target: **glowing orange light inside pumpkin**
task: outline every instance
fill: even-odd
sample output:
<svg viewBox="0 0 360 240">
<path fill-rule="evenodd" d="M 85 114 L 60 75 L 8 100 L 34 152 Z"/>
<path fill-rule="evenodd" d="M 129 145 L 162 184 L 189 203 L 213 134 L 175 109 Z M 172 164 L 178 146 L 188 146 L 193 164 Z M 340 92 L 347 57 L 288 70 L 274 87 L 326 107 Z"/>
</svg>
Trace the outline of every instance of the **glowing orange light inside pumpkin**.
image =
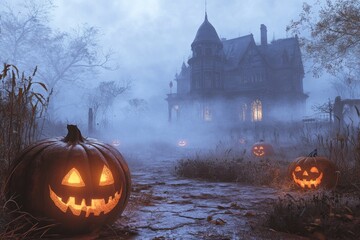
<svg viewBox="0 0 360 240">
<path fill-rule="evenodd" d="M 114 183 L 113 175 L 112 174 L 108 167 L 104 165 L 101 175 L 100 179 L 99 186 L 104 186 L 109 185 Z"/>
<path fill-rule="evenodd" d="M 85 212 L 85 218 L 89 217 L 91 213 L 95 216 L 98 216 L 102 213 L 106 214 L 112 210 L 118 203 L 121 196 L 120 192 L 115 192 L 113 196 L 101 199 L 91 199 L 91 205 L 86 205 L 86 202 L 84 198 L 79 201 L 76 201 L 76 198 L 74 196 L 70 196 L 66 202 L 52 190 L 53 189 L 49 186 L 50 197 L 54 203 L 61 211 L 65 213 L 69 209 L 76 216 L 80 216 L 82 211 Z M 62 184 L 74 187 L 80 187 L 85 186 L 80 174 L 77 169 L 73 168 L 65 175 L 62 181 Z M 109 185 L 114 183 L 114 179 L 112 174 L 109 168 L 104 165 L 101 173 L 99 182 L 99 186 L 104 186 Z M 80 204 L 76 203 L 80 201 Z"/>
<path fill-rule="evenodd" d="M 309 172 L 317 174 L 320 173 L 319 175 L 318 176 L 311 179 L 309 179 L 309 174 L 305 169 L 304 172 L 301 174 L 301 173 L 302 170 L 300 166 L 296 166 L 292 175 L 294 182 L 303 188 L 316 188 L 320 185 L 323 178 L 323 173 L 321 172 L 322 173 L 319 172 L 318 168 L 314 167 L 311 167 Z M 296 174 L 294 173 L 300 174 L 303 176 L 304 177 L 296 177 Z"/>
<path fill-rule="evenodd" d="M 119 192 L 115 192 L 114 196 L 110 196 L 106 203 L 105 199 L 91 199 L 91 205 L 86 205 L 85 200 L 86 199 L 82 199 L 81 204 L 76 204 L 75 197 L 69 197 L 68 201 L 64 202 L 61 197 L 60 197 L 52 190 L 50 186 L 49 185 L 50 197 L 54 203 L 61 211 L 65 213 L 68 209 L 69 208 L 73 214 L 73 215 L 80 216 L 82 211 L 86 212 L 85 213 L 85 217 L 89 217 L 92 212 L 94 216 L 98 216 L 102 213 L 106 214 L 112 210 L 118 203 L 120 199 L 121 194 Z"/>
<path fill-rule="evenodd" d="M 85 184 L 81 177 L 81 176 L 77 169 L 73 168 L 65 175 L 65 176 L 62 181 L 62 185 L 65 185 L 75 187 L 81 187 L 85 186 Z"/>
<path fill-rule="evenodd" d="M 253 152 L 255 156 L 263 156 L 265 155 L 265 151 L 263 146 L 256 146 L 253 148 Z"/>
</svg>

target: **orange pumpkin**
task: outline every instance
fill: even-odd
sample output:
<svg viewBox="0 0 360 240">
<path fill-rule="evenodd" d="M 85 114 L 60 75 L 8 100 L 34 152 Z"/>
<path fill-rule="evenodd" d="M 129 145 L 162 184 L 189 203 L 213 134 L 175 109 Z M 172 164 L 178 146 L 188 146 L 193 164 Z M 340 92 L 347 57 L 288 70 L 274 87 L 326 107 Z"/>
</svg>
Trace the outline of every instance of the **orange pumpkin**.
<svg viewBox="0 0 360 240">
<path fill-rule="evenodd" d="M 261 141 L 257 142 L 252 146 L 251 151 L 255 157 L 261 157 L 270 156 L 274 154 L 274 151 L 272 145 L 263 141 L 264 140 L 259 140 Z"/>
<path fill-rule="evenodd" d="M 116 220 L 124 209 L 129 198 L 131 183 L 129 169 L 123 157 L 115 148 L 110 145 L 102 143 L 94 139 L 84 139 L 76 125 L 68 125 L 68 135 L 64 138 L 46 139 L 24 149 L 15 160 L 11 171 L 7 179 L 5 189 L 7 199 L 16 196 L 15 200 L 22 209 L 36 216 L 45 217 L 53 219 L 60 225 L 55 231 L 77 234 L 96 232 L 105 224 L 109 224 Z"/>
<path fill-rule="evenodd" d="M 337 180 L 338 174 L 336 166 L 328 159 L 325 157 L 317 156 L 317 150 L 315 149 L 312 153 L 305 157 L 298 157 L 294 162 L 290 164 L 289 169 L 289 173 L 292 180 L 297 186 L 303 189 L 310 189 L 327 188 L 327 189 L 335 187 Z"/>
</svg>

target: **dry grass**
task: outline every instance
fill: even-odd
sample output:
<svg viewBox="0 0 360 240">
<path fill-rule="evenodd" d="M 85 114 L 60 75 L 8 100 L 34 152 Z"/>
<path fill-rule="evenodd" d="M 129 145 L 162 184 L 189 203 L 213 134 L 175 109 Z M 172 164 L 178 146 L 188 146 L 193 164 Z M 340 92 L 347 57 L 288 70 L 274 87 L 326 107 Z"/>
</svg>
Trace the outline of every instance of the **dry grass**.
<svg viewBox="0 0 360 240">
<path fill-rule="evenodd" d="M 49 231 L 50 230 L 57 225 L 54 222 L 48 219 L 35 217 L 28 213 L 21 210 L 13 199 L 10 199 L 3 203 L 1 207 L 0 214 L 0 239 L 26 239 L 51 238 L 58 237 L 58 235 L 51 234 Z"/>
<path fill-rule="evenodd" d="M 296 234 L 309 237 L 313 239 L 360 239 L 360 195 L 352 195 L 350 196 L 337 193 L 321 192 L 319 193 L 303 193 L 299 196 L 295 197 L 289 194 L 279 200 L 274 204 L 266 222 L 267 226 L 274 230 L 284 232 Z"/>
<path fill-rule="evenodd" d="M 246 151 L 234 153 L 231 149 L 219 150 L 202 155 L 197 154 L 196 156 L 179 160 L 175 168 L 175 173 L 179 176 L 183 177 L 208 180 L 212 181 L 231 182 L 237 182 L 255 185 L 260 185 L 277 186 L 282 185 L 288 182 L 287 173 L 288 161 L 276 160 L 273 158 L 265 158 L 257 159 L 251 156 L 247 156 Z"/>
<path fill-rule="evenodd" d="M 55 229 L 58 225 L 54 220 L 43 218 L 35 217 L 28 213 L 23 211 L 17 206 L 16 202 L 11 199 L 0 206 L 0 239 L 65 239 L 63 238 L 70 239 L 72 236 L 65 235 L 65 232 L 60 233 Z M 141 194 L 133 198 L 123 217 L 120 217 L 114 224 L 103 226 L 99 233 L 95 233 L 76 236 L 82 239 L 126 239 L 137 234 L 137 231 L 131 228 L 126 225 L 126 220 L 133 215 L 137 205 L 143 203 L 141 202 L 148 197 Z"/>
<path fill-rule="evenodd" d="M 4 67 L 0 75 L 0 152 L 0 162 L 9 169 L 13 158 L 23 147 L 30 144 L 38 138 L 42 128 L 43 116 L 49 103 L 49 97 L 44 96 L 41 92 L 47 93 L 47 89 L 45 83 L 33 81 L 36 72 L 36 68 L 31 76 L 25 77 L 24 73 L 21 74 L 15 65 L 4 64 Z"/>
</svg>

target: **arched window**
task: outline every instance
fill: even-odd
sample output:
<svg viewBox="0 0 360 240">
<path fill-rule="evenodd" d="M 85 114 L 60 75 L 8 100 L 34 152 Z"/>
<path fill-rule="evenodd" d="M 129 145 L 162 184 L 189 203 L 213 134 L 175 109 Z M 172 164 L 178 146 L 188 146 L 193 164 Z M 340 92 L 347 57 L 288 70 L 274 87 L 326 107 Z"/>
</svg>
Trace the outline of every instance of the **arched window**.
<svg viewBox="0 0 360 240">
<path fill-rule="evenodd" d="M 260 100 L 259 99 L 255 100 L 252 104 L 252 121 L 262 121 L 262 104 Z"/>
<path fill-rule="evenodd" d="M 243 103 L 241 107 L 239 116 L 241 121 L 246 121 L 247 111 L 247 104 L 245 103 Z"/>
</svg>

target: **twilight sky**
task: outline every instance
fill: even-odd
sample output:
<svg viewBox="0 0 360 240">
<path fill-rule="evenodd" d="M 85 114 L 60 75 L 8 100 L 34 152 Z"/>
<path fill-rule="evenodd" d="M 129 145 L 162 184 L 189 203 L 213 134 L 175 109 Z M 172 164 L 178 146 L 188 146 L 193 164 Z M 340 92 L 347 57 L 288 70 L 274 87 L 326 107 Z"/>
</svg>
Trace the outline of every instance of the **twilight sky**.
<svg viewBox="0 0 360 240">
<path fill-rule="evenodd" d="M 117 52 L 116 60 L 121 68 L 115 72 L 108 72 L 99 76 L 100 80 L 131 78 L 133 82 L 132 94 L 136 97 L 148 99 L 156 99 L 161 103 L 169 91 L 168 83 L 180 69 L 182 62 L 187 60 L 190 54 L 190 45 L 194 38 L 197 30 L 204 19 L 204 0 L 95 0 L 75 0 L 69 1 L 55 0 L 56 8 L 54 12 L 52 25 L 61 30 L 67 30 L 85 24 L 99 28 L 102 34 L 101 41 L 106 48 L 110 48 Z M 302 7 L 303 2 L 296 0 L 207 0 L 207 7 L 208 17 L 220 37 L 233 38 L 253 33 L 256 42 L 259 42 L 260 24 L 266 24 L 268 31 L 268 40 L 288 37 L 285 29 L 291 19 L 297 19 Z M 335 94 L 329 94 L 330 85 L 326 79 L 313 79 L 310 73 L 305 75 L 304 84 L 304 91 L 310 95 L 308 102 L 308 111 L 313 103 L 321 103 L 326 101 L 328 97 L 334 98 Z M 310 0 L 309 4 L 315 0 Z"/>
</svg>

